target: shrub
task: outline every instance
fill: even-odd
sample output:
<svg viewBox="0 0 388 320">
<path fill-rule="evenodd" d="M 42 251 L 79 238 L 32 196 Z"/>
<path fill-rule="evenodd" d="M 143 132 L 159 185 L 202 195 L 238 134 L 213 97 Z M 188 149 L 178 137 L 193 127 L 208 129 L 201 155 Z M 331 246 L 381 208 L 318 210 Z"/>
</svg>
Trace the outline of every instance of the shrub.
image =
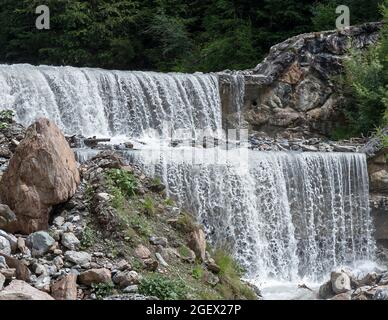
<svg viewBox="0 0 388 320">
<path fill-rule="evenodd" d="M 81 244 L 81 249 L 84 250 L 91 247 L 96 241 L 96 231 L 91 228 L 92 227 L 86 226 L 83 231 L 82 233 Z"/>
<path fill-rule="evenodd" d="M 139 286 L 139 292 L 144 295 L 155 296 L 163 300 L 178 300 L 185 299 L 188 292 L 188 288 L 182 280 L 178 279 L 171 279 L 166 276 L 158 274 L 150 274 L 142 279 Z"/>
<path fill-rule="evenodd" d="M 381 31 L 378 43 L 363 51 L 357 50 L 350 50 L 350 58 L 345 63 L 345 72 L 343 77 L 340 77 L 339 83 L 344 97 L 343 112 L 349 124 L 347 132 L 347 136 L 362 134 L 366 135 L 372 133 L 377 127 L 387 125 L 388 123 L 388 54 L 388 26 L 386 23 Z M 384 20 L 388 22 L 388 7 L 382 5 L 382 11 L 384 16 Z M 344 133 L 340 130 L 341 136 L 344 137 Z M 338 128 L 335 134 L 338 135 Z"/>
<path fill-rule="evenodd" d="M 11 110 L 4 110 L 0 111 L 0 129 L 5 129 L 9 127 L 9 124 L 13 122 L 14 114 L 15 113 Z"/>
<path fill-rule="evenodd" d="M 192 275 L 194 279 L 199 280 L 201 280 L 203 277 L 203 270 L 201 266 L 202 265 L 196 265 L 193 269 L 192 271 Z"/>
<path fill-rule="evenodd" d="M 154 216 L 156 214 L 156 210 L 154 200 L 150 196 L 146 196 L 143 202 L 143 205 L 145 213 L 150 216 Z"/>
<path fill-rule="evenodd" d="M 120 190 L 124 196 L 126 196 L 130 197 L 134 195 L 135 195 L 137 184 L 136 178 L 134 176 L 131 172 L 121 169 L 110 169 L 106 174 L 108 181 L 109 184 L 112 185 Z"/>
<path fill-rule="evenodd" d="M 107 283 L 102 283 L 94 284 L 94 282 L 91 286 L 92 288 L 92 292 L 97 296 L 95 297 L 99 300 L 102 300 L 103 298 L 112 294 L 114 288 L 114 284 L 111 282 Z"/>
</svg>

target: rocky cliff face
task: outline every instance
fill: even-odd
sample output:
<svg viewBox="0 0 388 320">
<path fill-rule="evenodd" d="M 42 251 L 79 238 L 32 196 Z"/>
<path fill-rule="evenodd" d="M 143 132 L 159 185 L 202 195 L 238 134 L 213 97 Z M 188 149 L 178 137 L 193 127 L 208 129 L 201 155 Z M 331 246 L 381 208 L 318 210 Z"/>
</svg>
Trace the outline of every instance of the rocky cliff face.
<svg viewBox="0 0 388 320">
<path fill-rule="evenodd" d="M 375 237 L 378 244 L 382 247 L 388 248 L 388 148 L 380 148 L 375 151 L 373 155 L 370 155 L 368 163 L 368 169 L 370 184 L 370 198 L 371 214 L 374 220 L 375 230 Z M 370 146 L 374 144 L 373 139 L 369 144 Z M 387 134 L 388 130 L 385 131 Z"/>
<path fill-rule="evenodd" d="M 340 73 L 349 48 L 363 49 L 376 41 L 382 23 L 369 23 L 359 26 L 351 27 L 341 31 L 331 31 L 298 35 L 272 47 L 267 58 L 254 69 L 240 72 L 245 78 L 245 93 L 242 111 L 243 123 L 247 127 L 256 131 L 262 131 L 271 136 L 277 135 L 279 133 L 284 137 L 299 135 L 309 136 L 314 135 L 328 135 L 336 123 L 342 121 L 338 108 L 340 103 L 340 95 L 337 91 L 337 86 L 332 77 Z M 220 75 L 220 88 L 223 105 L 224 116 L 224 125 L 229 128 L 235 126 L 236 112 L 232 74 L 229 70 Z"/>
</svg>

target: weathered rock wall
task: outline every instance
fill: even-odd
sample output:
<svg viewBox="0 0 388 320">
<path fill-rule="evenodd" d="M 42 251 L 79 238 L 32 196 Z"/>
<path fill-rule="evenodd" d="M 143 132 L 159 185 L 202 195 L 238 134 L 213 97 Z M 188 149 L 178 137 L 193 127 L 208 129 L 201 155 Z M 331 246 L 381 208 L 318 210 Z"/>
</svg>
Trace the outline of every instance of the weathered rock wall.
<svg viewBox="0 0 388 320">
<path fill-rule="evenodd" d="M 360 26 L 356 26 L 340 31 L 330 31 L 304 34 L 296 36 L 272 47 L 267 58 L 254 69 L 239 72 L 245 76 L 245 90 L 244 103 L 242 115 L 246 127 L 256 131 L 262 131 L 272 136 L 279 133 L 285 137 L 292 135 L 329 135 L 335 124 L 342 121 L 341 114 L 338 110 L 341 98 L 337 86 L 332 76 L 338 75 L 343 68 L 343 62 L 350 47 L 359 49 L 364 48 L 376 42 L 382 23 L 369 23 Z M 224 118 L 224 126 L 228 128 L 235 126 L 235 109 L 231 76 L 234 72 L 226 71 L 220 74 L 220 88 Z"/>
</svg>

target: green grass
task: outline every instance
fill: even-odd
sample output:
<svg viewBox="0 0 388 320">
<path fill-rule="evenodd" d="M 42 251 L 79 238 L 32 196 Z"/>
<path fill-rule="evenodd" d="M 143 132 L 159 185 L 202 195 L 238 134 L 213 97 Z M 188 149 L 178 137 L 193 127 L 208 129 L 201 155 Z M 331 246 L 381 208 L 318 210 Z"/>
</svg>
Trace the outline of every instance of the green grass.
<svg viewBox="0 0 388 320">
<path fill-rule="evenodd" d="M 148 275 L 141 280 L 139 287 L 139 293 L 150 296 L 155 296 L 162 300 L 176 300 L 185 299 L 189 289 L 184 282 L 180 279 L 173 279 L 167 276 L 156 273 Z"/>
<path fill-rule="evenodd" d="M 197 280 L 201 280 L 203 277 L 203 270 L 201 266 L 202 265 L 197 264 L 192 270 L 192 274 L 193 278 Z"/>
<path fill-rule="evenodd" d="M 183 213 L 178 219 L 176 223 L 176 228 L 181 231 L 185 233 L 190 233 L 194 231 L 197 227 L 197 223 L 196 225 L 194 218 L 191 215 L 187 213 Z"/>
<path fill-rule="evenodd" d="M 151 216 L 155 216 L 156 212 L 156 208 L 154 199 L 152 197 L 148 196 L 146 196 L 143 202 L 142 201 L 144 211 L 147 215 Z"/>
<path fill-rule="evenodd" d="M 220 271 L 219 275 L 220 279 L 220 283 L 215 287 L 219 291 L 223 298 L 231 300 L 238 299 L 243 299 L 256 300 L 257 296 L 249 286 L 243 283 L 240 279 L 244 271 L 228 252 L 219 248 L 215 253 L 214 257 L 216 264 L 220 267 Z"/>
</svg>

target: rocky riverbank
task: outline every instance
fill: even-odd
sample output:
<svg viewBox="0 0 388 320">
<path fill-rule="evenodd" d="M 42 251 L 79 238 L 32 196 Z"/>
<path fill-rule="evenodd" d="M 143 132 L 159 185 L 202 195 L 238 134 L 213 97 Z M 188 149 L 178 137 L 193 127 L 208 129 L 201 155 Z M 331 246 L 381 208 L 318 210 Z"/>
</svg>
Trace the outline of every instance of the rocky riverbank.
<svg viewBox="0 0 388 320">
<path fill-rule="evenodd" d="M 253 289 L 239 280 L 240 272 L 232 258 L 224 251 L 210 248 L 206 241 L 203 229 L 195 222 L 190 213 L 176 207 L 173 200 L 166 197 L 163 186 L 158 180 L 146 177 L 139 169 L 128 164 L 112 152 L 103 152 L 80 166 L 75 163 L 74 155 L 56 126 L 46 119 L 41 119 L 26 130 L 11 122 L 0 133 L 3 164 L 3 169 L 7 167 L 2 179 L 0 217 L 0 300 L 36 299 L 40 300 L 111 299 L 115 300 L 150 299 L 258 299 Z M 61 172 L 67 173 L 61 178 Z M 23 179 L 29 173 L 30 178 Z"/>
<path fill-rule="evenodd" d="M 318 296 L 320 299 L 331 300 L 388 300 L 388 270 L 377 270 L 360 277 L 355 274 L 351 269 L 342 269 L 341 270 L 333 271 L 330 275 L 330 279 L 320 287 Z"/>
</svg>

